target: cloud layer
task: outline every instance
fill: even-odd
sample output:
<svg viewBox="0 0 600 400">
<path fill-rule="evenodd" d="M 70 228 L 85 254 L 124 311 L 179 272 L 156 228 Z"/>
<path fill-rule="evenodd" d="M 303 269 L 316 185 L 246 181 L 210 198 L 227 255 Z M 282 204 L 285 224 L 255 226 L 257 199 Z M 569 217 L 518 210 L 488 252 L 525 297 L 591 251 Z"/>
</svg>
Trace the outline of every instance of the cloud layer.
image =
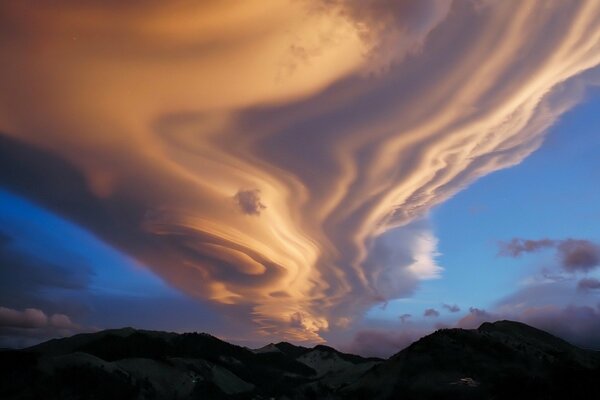
<svg viewBox="0 0 600 400">
<path fill-rule="evenodd" d="M 429 211 L 484 174 L 519 163 L 542 143 L 544 131 L 579 99 L 586 72 L 600 64 L 600 2 L 558 2 L 338 1 L 156 3 L 146 8 L 93 1 L 82 4 L 66 1 L 32 7 L 23 1 L 0 4 L 0 57 L 11 62 L 1 63 L 0 124 L 3 152 L 13 159 L 18 151 L 40 157 L 14 160 L 2 173 L 2 183 L 78 222 L 109 243 L 137 259 L 184 293 L 210 302 L 227 313 L 244 318 L 257 333 L 293 339 L 321 340 L 323 331 L 346 326 L 372 304 L 411 294 L 419 280 L 437 277 L 436 242 L 428 227 L 419 222 Z M 585 269 L 593 260 L 568 256 L 565 262 L 574 269 Z M 571 243 L 563 251 L 571 256 L 583 244 Z"/>
</svg>

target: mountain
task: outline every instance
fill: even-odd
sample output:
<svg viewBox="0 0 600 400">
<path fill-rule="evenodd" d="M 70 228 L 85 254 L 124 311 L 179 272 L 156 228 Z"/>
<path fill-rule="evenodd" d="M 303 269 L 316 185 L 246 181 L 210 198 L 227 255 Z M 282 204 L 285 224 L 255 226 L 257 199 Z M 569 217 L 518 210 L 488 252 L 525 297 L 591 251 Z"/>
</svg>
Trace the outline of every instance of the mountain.
<svg viewBox="0 0 600 400">
<path fill-rule="evenodd" d="M 206 333 L 189 333 L 181 334 L 123 328 L 73 336 L 68 338 L 56 339 L 22 350 L 0 352 L 0 399 L 191 399 L 195 398 L 232 399 L 306 398 L 323 393 L 331 393 L 354 380 L 382 360 L 345 354 L 327 346 L 303 347 L 283 342 L 266 346 L 262 349 L 253 350 L 230 344 Z"/>
<path fill-rule="evenodd" d="M 600 353 L 578 348 L 545 332 L 521 323 L 509 321 L 500 321 L 493 323 L 485 323 L 475 330 L 453 329 L 442 329 L 419 340 L 366 373 L 359 380 L 342 389 L 340 396 L 356 399 L 499 399 L 586 399 L 599 397 L 598 383 L 600 379 Z"/>
<path fill-rule="evenodd" d="M 230 344 L 208 334 L 198 333 L 181 334 L 123 328 L 52 340 L 27 349 L 0 352 L 0 398 L 5 399 L 324 399 L 502 399 L 527 397 L 532 399 L 593 398 L 600 378 L 600 354 L 578 348 L 545 332 L 516 322 L 501 321 L 494 323 L 485 323 L 475 330 L 443 329 L 421 339 L 387 360 L 345 354 L 327 346 L 303 347 L 284 342 L 270 344 L 254 350 Z"/>
</svg>

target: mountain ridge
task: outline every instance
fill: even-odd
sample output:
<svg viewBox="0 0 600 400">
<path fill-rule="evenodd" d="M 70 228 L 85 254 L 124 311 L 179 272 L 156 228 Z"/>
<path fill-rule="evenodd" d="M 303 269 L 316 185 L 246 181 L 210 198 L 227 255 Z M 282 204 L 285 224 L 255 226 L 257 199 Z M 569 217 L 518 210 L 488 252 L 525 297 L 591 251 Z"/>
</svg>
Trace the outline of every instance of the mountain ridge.
<svg viewBox="0 0 600 400">
<path fill-rule="evenodd" d="M 560 394 L 575 398 L 590 390 L 600 376 L 600 353 L 579 348 L 541 330 L 513 321 L 483 323 L 478 329 L 442 329 L 424 337 L 385 360 L 344 353 L 325 345 L 317 345 L 311 348 L 285 342 L 271 343 L 259 349 L 250 349 L 229 343 L 206 333 L 182 333 L 141 330 L 128 327 L 51 340 L 26 349 L 0 352 L 0 397 L 10 399 L 58 398 L 183 399 L 206 398 L 213 399 L 341 399 L 346 398 L 367 399 L 510 398 L 526 394 L 538 398 L 556 398 Z M 514 392 L 515 381 L 519 390 Z"/>
</svg>

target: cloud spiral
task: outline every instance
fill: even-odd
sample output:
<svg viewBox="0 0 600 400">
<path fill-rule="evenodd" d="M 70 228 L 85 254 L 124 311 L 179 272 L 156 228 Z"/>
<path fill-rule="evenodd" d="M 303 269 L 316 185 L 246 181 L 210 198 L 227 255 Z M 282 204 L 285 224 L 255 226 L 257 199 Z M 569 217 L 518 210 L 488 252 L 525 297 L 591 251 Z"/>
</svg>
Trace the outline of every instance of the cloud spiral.
<svg viewBox="0 0 600 400">
<path fill-rule="evenodd" d="M 0 4 L 0 53 L 5 63 L 0 64 L 0 131 L 12 140 L 31 146 L 65 163 L 72 173 L 42 194 L 39 188 L 14 188 L 34 194 L 49 207 L 87 227 L 109 243 L 136 258 L 183 292 L 247 319 L 256 332 L 297 340 L 321 340 L 324 331 L 345 327 L 371 305 L 410 294 L 419 280 L 437 276 L 435 237 L 421 220 L 432 209 L 481 176 L 518 163 L 541 145 L 546 130 L 579 100 L 587 72 L 600 65 L 600 3 L 596 1 L 553 2 L 419 1 L 296 1 L 153 3 L 142 9 L 135 5 L 63 1 L 33 6 L 27 1 Z M 47 195 L 51 191 L 79 196 L 93 212 L 84 215 L 78 202 L 49 202 Z M 43 161 L 32 161 L 49 183 L 51 171 Z"/>
</svg>

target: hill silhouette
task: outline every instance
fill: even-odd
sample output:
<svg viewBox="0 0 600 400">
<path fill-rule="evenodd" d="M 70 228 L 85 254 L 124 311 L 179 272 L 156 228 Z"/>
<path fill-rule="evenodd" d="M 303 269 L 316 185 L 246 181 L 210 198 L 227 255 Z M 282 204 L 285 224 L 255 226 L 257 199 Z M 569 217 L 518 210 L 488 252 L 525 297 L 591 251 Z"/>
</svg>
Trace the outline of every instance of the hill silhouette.
<svg viewBox="0 0 600 400">
<path fill-rule="evenodd" d="M 24 350 L 7 350 L 0 352 L 0 399 L 331 399 L 438 399 L 593 398 L 600 375 L 600 354 L 576 347 L 545 332 L 517 322 L 500 321 L 493 323 L 484 323 L 477 330 L 443 329 L 423 338 L 386 360 L 342 353 L 328 346 L 320 345 L 310 348 L 281 342 L 253 350 L 231 344 L 205 333 L 189 333 L 181 334 L 124 328 L 52 340 Z"/>
</svg>

